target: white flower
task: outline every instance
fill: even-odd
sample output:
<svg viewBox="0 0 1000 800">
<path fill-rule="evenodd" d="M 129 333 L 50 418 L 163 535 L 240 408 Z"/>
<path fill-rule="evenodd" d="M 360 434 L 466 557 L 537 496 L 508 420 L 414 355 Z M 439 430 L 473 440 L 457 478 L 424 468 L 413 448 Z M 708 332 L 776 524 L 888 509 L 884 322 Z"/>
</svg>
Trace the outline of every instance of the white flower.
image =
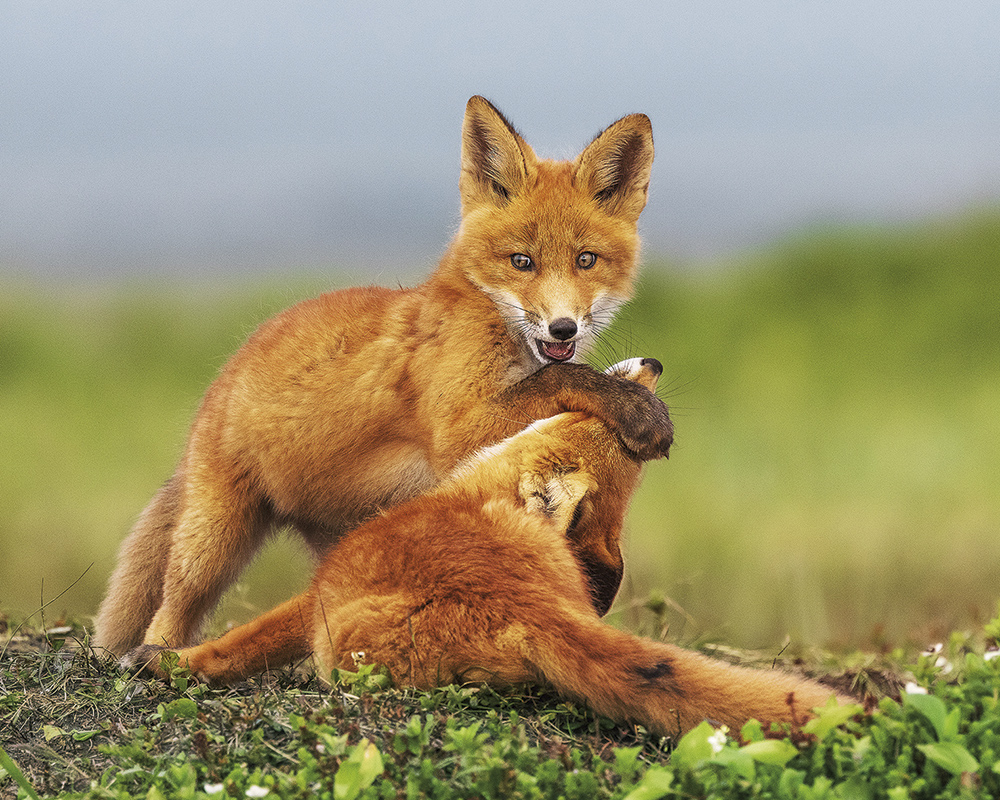
<svg viewBox="0 0 1000 800">
<path fill-rule="evenodd" d="M 718 728 L 713 734 L 709 736 L 707 740 L 711 748 L 713 755 L 717 754 L 723 750 L 727 739 L 728 728 L 723 725 Z"/>
<path fill-rule="evenodd" d="M 216 784 L 205 784 L 204 789 L 206 794 L 213 794 L 222 792 L 224 787 L 222 783 Z"/>
<path fill-rule="evenodd" d="M 985 652 L 983 657 L 985 661 L 989 661 L 994 659 L 1000 656 L 1000 649 L 993 649 Z"/>
<path fill-rule="evenodd" d="M 252 785 L 246 789 L 246 796 L 252 798 L 259 798 L 264 797 L 270 793 L 268 788 L 256 785 Z"/>
<path fill-rule="evenodd" d="M 928 694 L 928 690 L 912 681 L 908 681 L 904 687 L 904 692 L 907 694 Z"/>
<path fill-rule="evenodd" d="M 936 643 L 925 650 L 922 654 L 929 658 L 937 656 L 934 660 L 934 664 L 937 668 L 941 669 L 943 673 L 947 674 L 951 672 L 953 668 L 952 664 L 942 655 L 944 648 L 943 643 Z"/>
</svg>

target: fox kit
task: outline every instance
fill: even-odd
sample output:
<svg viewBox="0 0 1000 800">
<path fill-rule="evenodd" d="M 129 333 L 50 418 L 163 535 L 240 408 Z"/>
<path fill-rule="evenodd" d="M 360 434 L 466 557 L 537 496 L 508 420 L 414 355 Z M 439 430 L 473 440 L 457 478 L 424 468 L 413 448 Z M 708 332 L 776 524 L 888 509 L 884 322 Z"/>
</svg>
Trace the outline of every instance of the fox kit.
<svg viewBox="0 0 1000 800">
<path fill-rule="evenodd" d="M 801 722 L 834 691 L 782 673 L 732 667 L 668 644 L 642 639 L 603 624 L 594 608 L 579 555 L 602 543 L 580 540 L 579 532 L 594 514 L 616 519 L 615 538 L 642 466 L 603 422 L 586 413 L 566 412 L 541 421 L 463 461 L 435 490 L 398 506 L 348 534 L 328 552 L 308 591 L 219 639 L 178 651 L 180 663 L 205 680 L 229 683 L 314 653 L 323 668 L 355 669 L 358 662 L 385 665 L 396 683 L 424 688 L 470 679 L 498 684 L 545 682 L 615 720 L 640 722 L 664 735 L 683 732 L 705 718 L 739 729 L 750 717 L 765 722 Z M 651 387 L 661 371 L 657 361 L 633 359 L 611 368 Z M 145 645 L 128 654 L 126 662 L 160 672 L 160 647 Z"/>
<path fill-rule="evenodd" d="M 483 98 L 473 97 L 467 105 L 462 134 L 460 227 L 437 268 L 425 283 L 412 289 L 358 288 L 331 293 L 300 303 L 263 324 L 225 366 L 203 399 L 177 470 L 143 512 L 124 545 L 97 619 L 95 644 L 119 655 L 142 642 L 180 648 L 194 641 L 204 618 L 272 531 L 285 525 L 299 532 L 319 558 L 347 532 L 375 514 L 432 488 L 472 451 L 501 440 L 528 423 L 564 411 L 581 411 L 603 420 L 631 453 L 642 459 L 666 456 L 673 436 L 667 407 L 644 386 L 596 371 L 578 362 L 632 291 L 639 244 L 635 225 L 646 201 L 653 151 L 650 121 L 642 114 L 626 116 L 606 129 L 572 162 L 542 161 L 500 113 Z M 612 522 L 594 517 L 580 534 L 604 545 L 590 549 L 585 566 L 595 608 L 605 612 L 618 588 L 623 567 Z"/>
</svg>

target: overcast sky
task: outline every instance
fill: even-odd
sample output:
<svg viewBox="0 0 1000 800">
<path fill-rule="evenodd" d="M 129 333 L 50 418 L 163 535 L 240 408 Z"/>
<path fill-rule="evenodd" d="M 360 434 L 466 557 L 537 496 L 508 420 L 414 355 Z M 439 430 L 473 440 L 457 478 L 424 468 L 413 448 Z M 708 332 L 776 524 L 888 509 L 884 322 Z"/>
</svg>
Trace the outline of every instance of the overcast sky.
<svg viewBox="0 0 1000 800">
<path fill-rule="evenodd" d="M 717 254 L 769 240 L 806 223 L 825 220 L 905 219 L 1000 199 L 1000 4 L 995 0 L 803 0 L 618 2 L 492 2 L 225 2 L 52 2 L 0 0 L 0 269 L 64 276 L 254 271 L 295 266 L 371 266 L 402 275 L 431 267 L 456 225 L 460 125 L 467 97 L 482 93 L 503 109 L 541 156 L 572 157 L 601 129 L 624 113 L 643 111 L 652 118 L 657 152 L 649 205 L 641 223 L 648 250 L 686 258 Z"/>
</svg>

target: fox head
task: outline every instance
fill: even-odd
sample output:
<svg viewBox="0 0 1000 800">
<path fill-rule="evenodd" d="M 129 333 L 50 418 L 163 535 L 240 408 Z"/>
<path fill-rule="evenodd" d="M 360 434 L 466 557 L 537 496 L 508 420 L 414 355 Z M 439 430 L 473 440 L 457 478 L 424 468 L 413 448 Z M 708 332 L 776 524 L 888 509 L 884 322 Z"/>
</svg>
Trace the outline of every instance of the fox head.
<svg viewBox="0 0 1000 800">
<path fill-rule="evenodd" d="M 460 186 L 463 220 L 450 252 L 449 265 L 491 299 L 507 328 L 522 368 L 529 372 L 547 364 L 578 360 L 588 351 L 598 333 L 609 324 L 618 307 L 632 296 L 639 249 L 637 222 L 646 202 L 653 156 L 652 128 L 646 115 L 634 114 L 620 119 L 597 136 L 574 161 L 541 160 L 507 120 L 483 97 L 470 98 L 464 118 Z"/>
</svg>

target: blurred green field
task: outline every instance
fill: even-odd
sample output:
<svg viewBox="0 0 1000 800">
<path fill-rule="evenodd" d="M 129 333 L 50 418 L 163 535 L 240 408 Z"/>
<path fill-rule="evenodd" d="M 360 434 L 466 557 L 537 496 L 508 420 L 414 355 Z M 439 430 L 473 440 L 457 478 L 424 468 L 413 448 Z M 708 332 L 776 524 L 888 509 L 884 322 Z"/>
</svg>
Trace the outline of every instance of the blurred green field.
<svg viewBox="0 0 1000 800">
<path fill-rule="evenodd" d="M 776 646 L 788 635 L 796 644 L 844 647 L 923 641 L 992 616 L 1000 588 L 1000 210 L 907 226 L 814 230 L 728 263 L 684 269 L 649 260 L 638 296 L 594 356 L 601 365 L 629 355 L 654 355 L 666 365 L 660 392 L 673 407 L 678 441 L 669 461 L 652 464 L 633 507 L 626 555 L 630 572 L 615 613 L 626 626 L 649 623 L 631 608 L 655 589 L 671 599 L 671 633 L 685 640 L 711 636 L 744 646 Z M 341 284 L 333 278 L 274 276 L 265 284 L 59 286 L 0 280 L 0 610 L 26 614 L 65 591 L 46 611 L 50 619 L 94 613 L 122 536 L 160 483 L 170 475 L 201 394 L 225 359 L 261 320 L 298 299 Z M 219 620 L 243 620 L 305 584 L 309 563 L 295 543 L 278 541 L 228 598 Z"/>
</svg>

